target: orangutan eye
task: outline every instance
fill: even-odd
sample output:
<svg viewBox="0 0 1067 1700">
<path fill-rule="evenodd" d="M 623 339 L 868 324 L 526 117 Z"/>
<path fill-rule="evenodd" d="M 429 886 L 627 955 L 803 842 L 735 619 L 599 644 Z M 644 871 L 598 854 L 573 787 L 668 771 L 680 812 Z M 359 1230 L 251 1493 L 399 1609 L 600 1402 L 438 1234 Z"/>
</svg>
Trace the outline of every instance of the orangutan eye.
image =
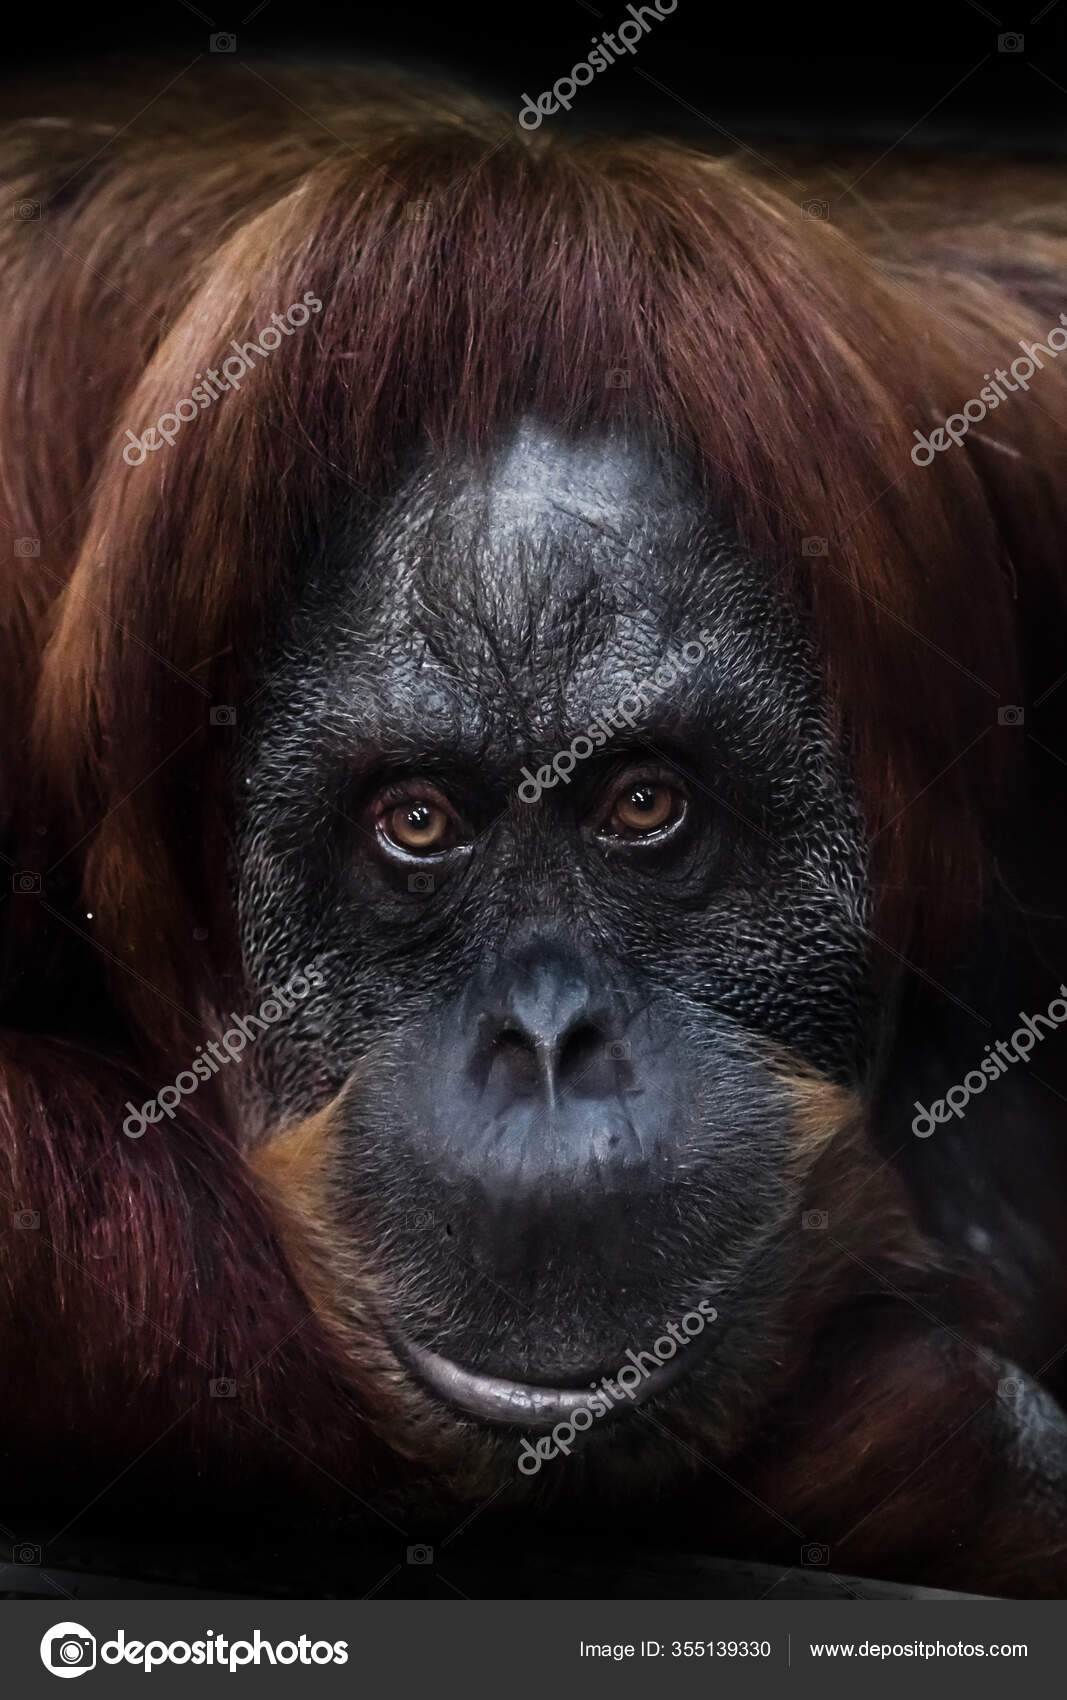
<svg viewBox="0 0 1067 1700">
<path fill-rule="evenodd" d="M 401 848 L 413 853 L 435 853 L 447 847 L 452 824 L 445 810 L 422 801 L 402 805 L 391 810 L 385 818 L 383 829 L 388 837 Z"/>
<path fill-rule="evenodd" d="M 685 796 L 673 785 L 658 779 L 630 779 L 614 793 L 601 830 L 602 835 L 639 844 L 643 840 L 661 841 L 682 822 L 688 805 Z"/>
<path fill-rule="evenodd" d="M 444 797 L 432 789 L 404 792 L 399 789 L 383 793 L 371 807 L 374 827 L 382 847 L 387 851 L 398 851 L 407 856 L 424 857 L 439 856 L 455 848 L 463 839 L 459 821 Z"/>
</svg>

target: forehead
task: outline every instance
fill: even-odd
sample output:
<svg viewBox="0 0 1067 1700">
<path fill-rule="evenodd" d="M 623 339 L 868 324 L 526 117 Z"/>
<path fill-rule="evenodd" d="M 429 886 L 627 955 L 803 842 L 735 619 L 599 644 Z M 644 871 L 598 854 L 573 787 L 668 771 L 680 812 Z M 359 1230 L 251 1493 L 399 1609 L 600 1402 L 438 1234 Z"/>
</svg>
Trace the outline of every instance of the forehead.
<svg viewBox="0 0 1067 1700">
<path fill-rule="evenodd" d="M 639 652 L 681 608 L 676 562 L 699 528 L 696 506 L 673 470 L 644 447 L 614 437 L 574 441 L 525 423 L 485 462 L 431 469 L 415 487 L 402 494 L 374 543 L 386 559 L 378 618 L 391 630 L 434 641 L 446 627 L 450 656 L 460 651 L 485 674 L 507 664 L 526 665 L 533 649 L 562 673 L 603 650 Z"/>
<path fill-rule="evenodd" d="M 643 443 L 611 435 L 577 438 L 524 421 L 487 458 L 428 465 L 409 482 L 372 526 L 337 551 L 329 566 L 329 631 L 338 635 L 328 661 L 330 702 L 370 744 L 398 741 L 408 728 L 470 745 L 527 744 L 574 729 L 700 634 L 718 665 L 678 685 L 691 704 L 717 681 L 769 667 L 775 643 L 769 598 L 726 533 L 710 526 L 695 491 L 680 468 Z M 666 694 L 659 703 L 666 716 L 678 707 Z"/>
</svg>

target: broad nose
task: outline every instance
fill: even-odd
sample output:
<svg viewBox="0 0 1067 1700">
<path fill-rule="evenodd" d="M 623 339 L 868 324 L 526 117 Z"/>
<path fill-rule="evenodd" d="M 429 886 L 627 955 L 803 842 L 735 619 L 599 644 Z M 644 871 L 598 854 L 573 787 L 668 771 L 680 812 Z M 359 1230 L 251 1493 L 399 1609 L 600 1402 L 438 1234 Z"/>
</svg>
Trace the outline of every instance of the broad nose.
<svg viewBox="0 0 1067 1700">
<path fill-rule="evenodd" d="M 483 1020 L 480 1053 L 488 1078 L 501 1094 L 521 1097 L 541 1094 L 548 1105 L 554 1105 L 563 1090 L 582 1096 L 597 1096 L 618 1089 L 618 1064 L 625 1059 L 625 1047 L 616 1040 L 609 1003 L 577 962 L 555 952 L 512 967 L 510 980 L 499 996 L 491 999 Z"/>
<path fill-rule="evenodd" d="M 636 1023 L 635 997 L 608 981 L 613 968 L 565 940 L 537 940 L 495 958 L 441 1016 L 432 1057 L 412 1061 L 416 1095 L 410 1130 L 427 1168 L 465 1205 L 476 1194 L 491 1209 L 484 1228 L 498 1255 L 522 1233 L 547 1234 L 546 1245 L 556 1245 L 565 1226 L 606 1211 L 616 1233 L 623 1235 L 623 1199 L 641 1196 L 668 1160 L 677 1110 L 673 1068 L 667 1076 L 664 1049 L 646 1017 Z"/>
</svg>

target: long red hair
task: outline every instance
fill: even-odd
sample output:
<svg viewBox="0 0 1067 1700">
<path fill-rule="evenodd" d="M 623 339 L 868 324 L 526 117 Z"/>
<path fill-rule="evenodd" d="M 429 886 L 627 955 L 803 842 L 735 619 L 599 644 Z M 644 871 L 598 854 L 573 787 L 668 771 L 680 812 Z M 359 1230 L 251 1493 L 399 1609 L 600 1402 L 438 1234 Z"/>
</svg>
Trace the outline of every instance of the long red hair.
<svg viewBox="0 0 1067 1700">
<path fill-rule="evenodd" d="M 830 699 L 848 740 L 874 849 L 875 937 L 933 971 L 956 948 L 950 927 L 973 919 L 1017 772 L 1018 746 L 998 730 L 997 710 L 1041 688 L 1020 632 L 1050 630 L 1063 616 L 1064 481 L 1057 476 L 1066 365 L 1049 369 L 926 468 L 911 461 L 912 444 L 979 392 L 986 374 L 1054 324 L 1064 241 L 1044 213 L 1016 206 L 1013 228 L 970 216 L 962 168 L 913 205 L 893 186 L 874 210 L 839 199 L 828 218 L 804 215 L 810 182 L 665 143 L 530 135 L 495 109 L 362 76 L 322 82 L 276 73 L 279 94 L 245 76 L 241 108 L 183 85 L 111 142 L 82 124 L 20 131 L 4 174 L 44 215 L 7 226 L 0 392 L 0 469 L 9 531 L 42 539 L 39 560 L 9 559 L 7 603 L 24 645 L 11 743 L 22 752 L 32 716 L 37 810 L 76 850 L 94 937 L 125 966 L 151 965 L 154 999 L 120 972 L 115 988 L 133 1023 L 167 1049 L 205 996 L 204 951 L 189 941 L 207 927 L 229 965 L 214 819 L 223 736 L 208 723 L 211 705 L 240 705 L 250 663 L 308 550 L 340 507 L 379 501 L 414 450 L 481 444 L 520 410 L 542 414 L 576 432 L 626 415 L 675 446 L 703 481 L 709 506 L 809 608 Z M 142 465 L 126 465 L 121 448 L 188 393 L 196 378 L 312 289 L 324 310 Z"/>
</svg>

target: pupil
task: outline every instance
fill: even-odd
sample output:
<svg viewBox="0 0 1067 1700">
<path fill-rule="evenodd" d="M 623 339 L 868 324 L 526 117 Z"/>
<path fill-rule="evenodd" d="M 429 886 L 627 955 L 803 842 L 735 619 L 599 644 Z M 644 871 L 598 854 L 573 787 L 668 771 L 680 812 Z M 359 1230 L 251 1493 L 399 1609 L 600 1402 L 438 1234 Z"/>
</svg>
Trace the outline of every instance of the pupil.
<svg viewBox="0 0 1067 1700">
<path fill-rule="evenodd" d="M 426 832 L 430 825 L 430 812 L 428 806 L 423 803 L 412 807 L 408 812 L 408 820 L 409 828 L 416 833 Z"/>
<path fill-rule="evenodd" d="M 634 790 L 631 796 L 631 805 L 640 812 L 650 812 L 655 807 L 656 793 L 652 788 L 642 787 Z"/>
</svg>

